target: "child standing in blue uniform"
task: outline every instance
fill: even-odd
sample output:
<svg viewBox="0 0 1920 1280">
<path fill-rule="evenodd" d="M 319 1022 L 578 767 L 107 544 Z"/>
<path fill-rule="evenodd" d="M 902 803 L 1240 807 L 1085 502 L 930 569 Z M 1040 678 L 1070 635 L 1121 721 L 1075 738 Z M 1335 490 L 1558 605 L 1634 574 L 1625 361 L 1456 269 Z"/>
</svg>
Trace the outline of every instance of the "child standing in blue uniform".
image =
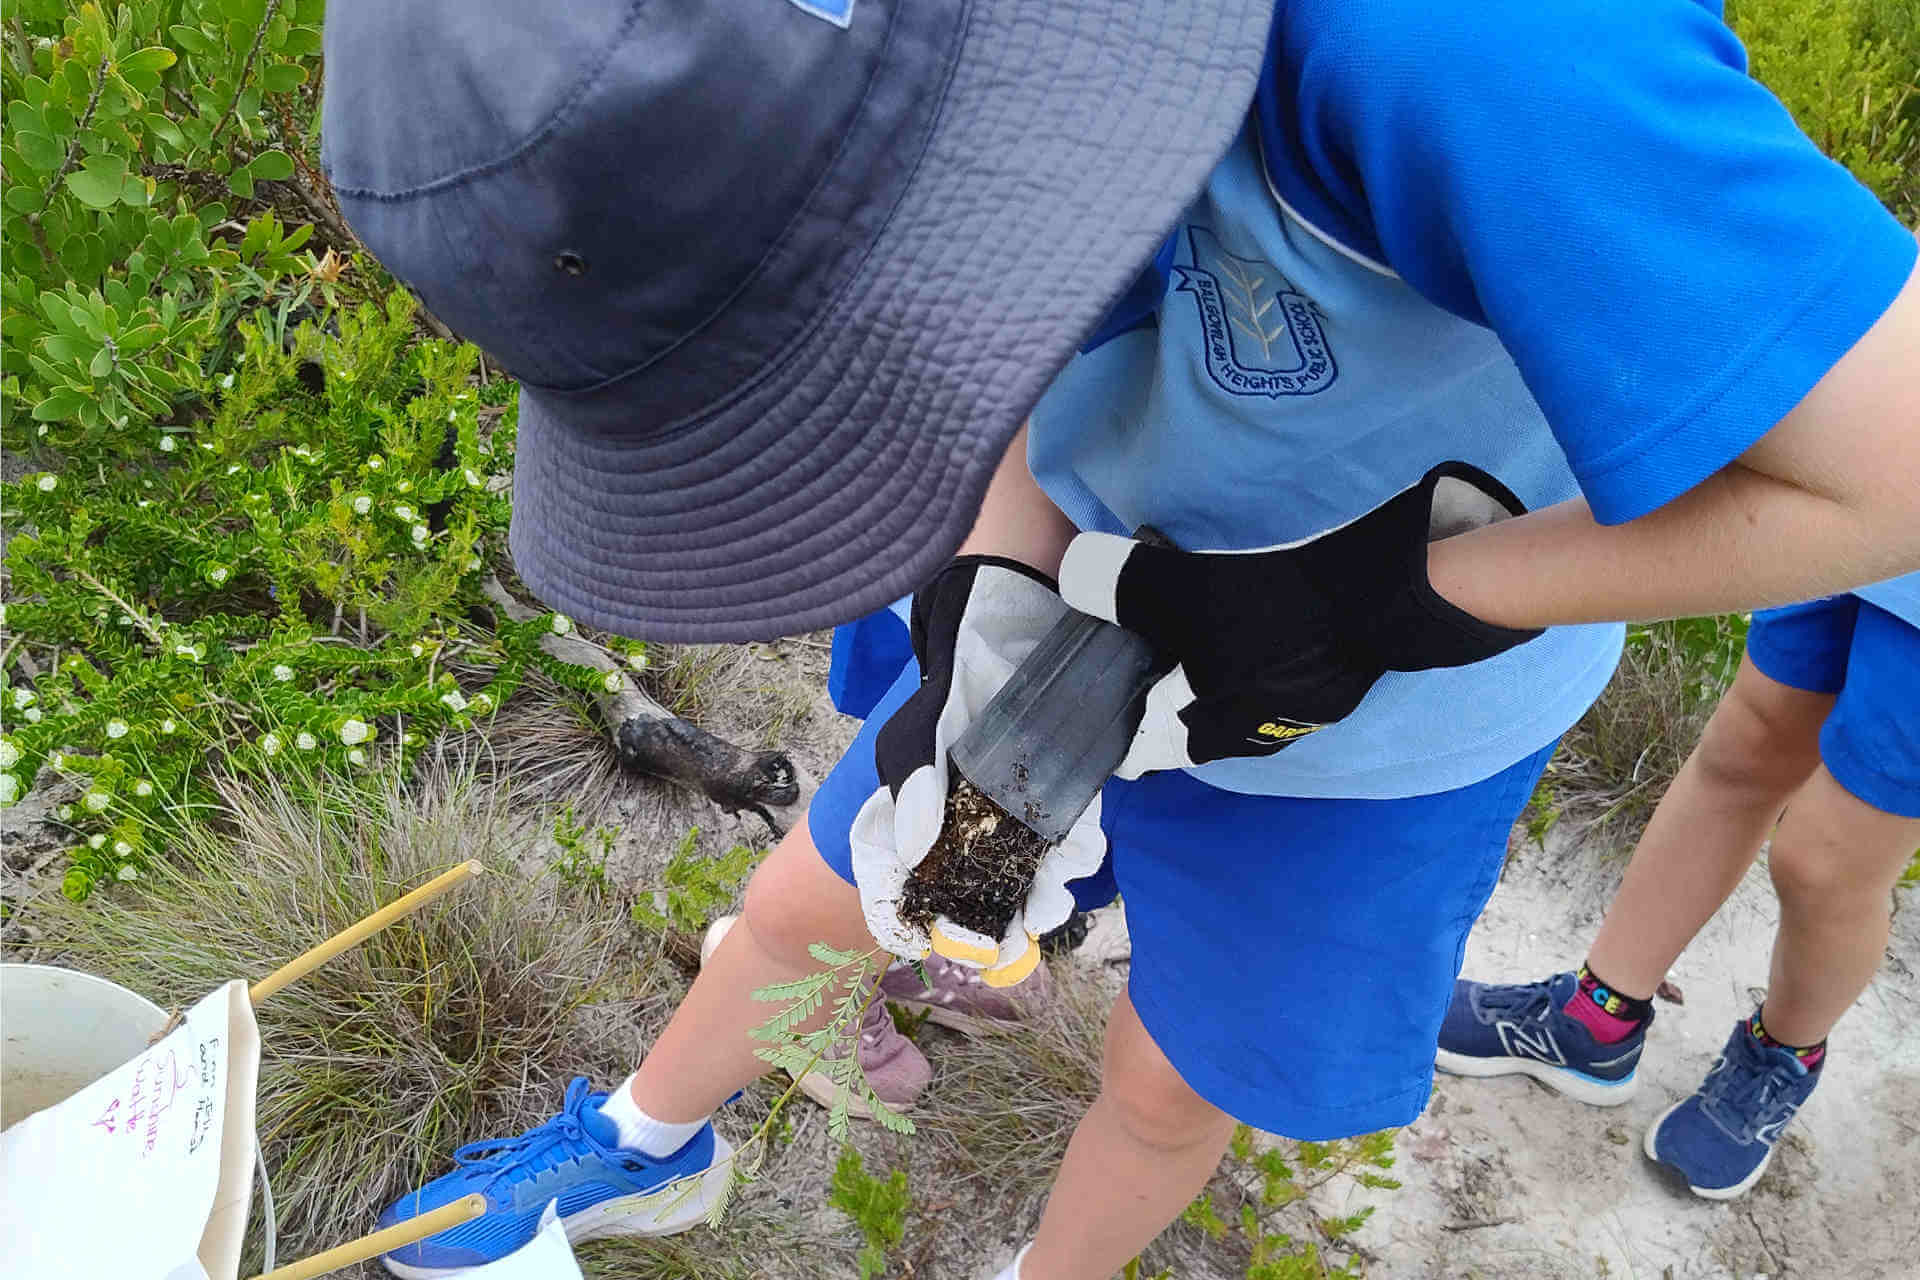
<svg viewBox="0 0 1920 1280">
<path fill-rule="evenodd" d="M 1683 949 L 1737 885 L 1770 834 L 1769 868 L 1782 910 L 1764 1001 L 1736 1025 L 1700 1089 L 1663 1111 L 1644 1137 L 1648 1156 L 1679 1169 L 1697 1195 L 1717 1199 L 1736 1198 L 1760 1179 L 1787 1125 L 1821 1080 L 1829 1032 L 1879 969 L 1888 937 L 1892 888 L 1920 844 L 1920 574 L 1754 615 L 1738 676 L 1651 820 L 1582 968 L 1519 986 L 1459 981 L 1439 1042 L 1439 1066 L 1466 1075 L 1527 1074 L 1581 1101 L 1611 1107 L 1633 1098 L 1656 988 Z"/>
<path fill-rule="evenodd" d="M 812 970 L 806 945 L 940 947 L 892 914 L 881 890 L 924 850 L 944 792 L 944 745 L 1068 604 L 1147 634 L 1170 663 L 1133 752 L 1004 939 L 945 938 L 946 953 L 1004 982 L 1031 968 L 1031 943 L 1106 849 L 1129 911 L 1134 967 L 1111 1020 L 1102 1093 L 1076 1131 L 1038 1231 L 1002 1274 L 1015 1280 L 1094 1280 L 1120 1269 L 1180 1211 L 1213 1170 L 1237 1120 L 1298 1138 L 1334 1138 L 1407 1122 L 1421 1111 L 1464 937 L 1496 881 L 1509 831 L 1557 739 L 1607 683 L 1621 645 L 1620 619 L 1709 612 L 1798 599 L 1920 567 L 1920 525 L 1906 489 L 1920 465 L 1920 391 L 1910 354 L 1920 329 L 1914 241 L 1748 77 L 1739 45 L 1705 3 L 1495 2 L 1460 8 L 1393 0 L 1312 0 L 1278 5 L 1257 98 L 1239 137 L 1145 274 L 1057 379 L 1002 462 L 959 557 L 917 595 L 912 666 L 748 890 L 746 908 L 639 1069 L 606 1097 L 579 1088 L 556 1119 L 402 1198 L 389 1222 L 479 1189 L 497 1212 L 388 1257 L 398 1275 L 431 1276 L 497 1256 L 531 1231 L 548 1197 L 581 1232 L 681 1230 L 701 1215 L 660 1209 L 665 1189 L 725 1158 L 707 1117 L 764 1067 L 747 1032 L 766 1016 L 750 991 Z M 1187 552 L 1144 551 L 1122 536 L 1146 523 Z M 1474 511 L 1457 532 L 1439 516 L 1450 494 Z"/>
</svg>

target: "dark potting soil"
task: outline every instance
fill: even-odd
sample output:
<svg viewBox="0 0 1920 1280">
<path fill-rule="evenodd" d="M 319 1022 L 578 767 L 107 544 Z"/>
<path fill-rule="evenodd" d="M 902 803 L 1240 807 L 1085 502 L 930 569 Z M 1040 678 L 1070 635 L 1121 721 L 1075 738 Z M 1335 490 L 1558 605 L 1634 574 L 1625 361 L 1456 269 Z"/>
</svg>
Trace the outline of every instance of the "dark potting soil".
<svg viewBox="0 0 1920 1280">
<path fill-rule="evenodd" d="M 939 916 L 993 939 L 1000 938 L 1016 910 L 1023 904 L 1047 846 L 1043 840 L 956 772 L 952 778 L 943 827 L 930 851 L 909 876 L 901 898 L 900 918 L 923 929 Z"/>
</svg>

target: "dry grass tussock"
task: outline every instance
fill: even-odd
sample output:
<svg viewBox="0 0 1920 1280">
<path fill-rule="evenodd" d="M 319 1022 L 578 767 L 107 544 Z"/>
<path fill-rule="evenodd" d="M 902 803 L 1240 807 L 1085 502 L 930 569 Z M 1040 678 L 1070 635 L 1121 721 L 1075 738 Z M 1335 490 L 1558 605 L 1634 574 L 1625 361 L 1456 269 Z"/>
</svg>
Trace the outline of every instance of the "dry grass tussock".
<svg viewBox="0 0 1920 1280">
<path fill-rule="evenodd" d="M 187 1004 L 224 979 L 260 975 L 453 863 L 475 857 L 495 871 L 336 960 L 263 1004 L 259 1134 L 276 1191 L 282 1260 L 368 1229 L 380 1206 L 445 1167 L 450 1148 L 476 1137 L 514 1133 L 550 1114 L 572 1074 L 617 1080 L 638 1058 L 644 1027 L 658 1027 L 680 992 L 678 976 L 656 961 L 620 912 L 587 907 L 547 876 L 531 883 L 514 873 L 516 842 L 527 838 L 495 796 L 472 786 L 470 772 L 446 761 L 426 766 L 412 783 L 328 784 L 306 799 L 282 784 L 226 781 L 223 812 L 188 825 L 178 844 L 141 879 L 80 905 L 57 898 L 35 912 L 44 954 L 106 976 L 167 1005 Z"/>
<path fill-rule="evenodd" d="M 1630 851 L 1676 773 L 1691 753 L 1739 661 L 1745 634 L 1744 620 L 1697 619 L 1633 629 L 1618 671 L 1601 697 L 1566 737 L 1547 771 L 1529 818 L 1540 836 L 1555 820 L 1571 824 L 1575 838 L 1602 850 Z"/>
</svg>

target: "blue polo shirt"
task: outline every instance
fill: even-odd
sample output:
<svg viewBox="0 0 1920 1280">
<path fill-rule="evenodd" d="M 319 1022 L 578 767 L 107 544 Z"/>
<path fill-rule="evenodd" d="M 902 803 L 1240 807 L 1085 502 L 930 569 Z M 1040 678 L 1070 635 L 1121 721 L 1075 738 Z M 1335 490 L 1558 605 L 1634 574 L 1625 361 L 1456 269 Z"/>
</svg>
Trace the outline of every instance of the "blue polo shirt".
<svg viewBox="0 0 1920 1280">
<path fill-rule="evenodd" d="M 1079 527 L 1120 533 L 1149 522 L 1189 549 L 1246 549 L 1304 538 L 1363 514 L 1446 458 L 1466 460 L 1500 477 L 1533 509 L 1583 495 L 1600 521 L 1619 523 L 1655 510 L 1731 462 L 1774 425 L 1881 315 L 1913 269 L 1915 241 L 1844 169 L 1823 157 L 1772 95 L 1745 74 L 1744 52 L 1713 9 L 1689 0 L 1480 0 L 1462 7 L 1398 0 L 1291 0 L 1278 6 L 1265 73 L 1246 128 L 1152 265 L 1033 411 L 1029 460 L 1043 489 Z M 1504 655 L 1466 668 L 1386 676 L 1351 717 L 1269 758 L 1211 764 L 1195 774 L 1229 791 L 1379 799 L 1430 793 L 1479 781 L 1532 754 L 1568 728 L 1602 690 L 1618 660 L 1620 627 L 1559 627 Z"/>
</svg>

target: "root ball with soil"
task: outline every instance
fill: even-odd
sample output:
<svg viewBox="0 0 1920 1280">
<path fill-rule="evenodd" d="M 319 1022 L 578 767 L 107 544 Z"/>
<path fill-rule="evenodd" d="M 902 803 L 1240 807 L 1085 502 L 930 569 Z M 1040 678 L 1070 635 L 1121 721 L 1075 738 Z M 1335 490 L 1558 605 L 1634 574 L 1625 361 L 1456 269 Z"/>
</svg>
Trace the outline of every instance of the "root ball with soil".
<svg viewBox="0 0 1920 1280">
<path fill-rule="evenodd" d="M 1049 846 L 1043 840 L 957 772 L 952 775 L 942 828 L 931 849 L 910 874 L 901 897 L 901 919 L 923 929 L 942 916 L 962 927 L 997 940 L 1029 893 L 1039 862 Z"/>
</svg>

